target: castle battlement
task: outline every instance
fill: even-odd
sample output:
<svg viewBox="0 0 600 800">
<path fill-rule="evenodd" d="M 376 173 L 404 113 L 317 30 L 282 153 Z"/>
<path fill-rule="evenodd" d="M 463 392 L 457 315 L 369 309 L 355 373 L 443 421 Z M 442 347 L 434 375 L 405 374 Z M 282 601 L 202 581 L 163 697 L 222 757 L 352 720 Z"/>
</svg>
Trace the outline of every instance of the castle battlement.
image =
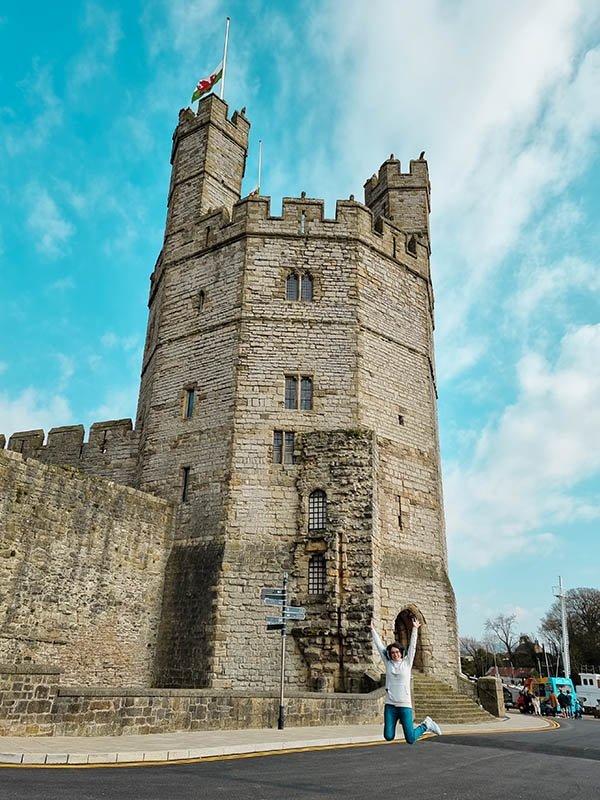
<svg viewBox="0 0 600 800">
<path fill-rule="evenodd" d="M 402 173 L 400 161 L 392 155 L 380 167 L 378 175 L 374 175 L 365 182 L 364 186 L 366 203 L 370 206 L 381 193 L 390 189 L 425 189 L 429 198 L 430 192 L 430 186 L 427 162 L 424 158 L 410 161 L 408 173 Z"/>
<path fill-rule="evenodd" d="M 228 104 L 216 95 L 211 94 L 201 102 L 197 114 L 190 108 L 181 109 L 179 113 L 179 122 L 173 134 L 173 146 L 171 158 L 171 163 L 173 163 L 176 150 L 182 139 L 196 131 L 201 127 L 211 124 L 216 125 L 229 137 L 235 140 L 241 147 L 245 148 L 250 127 L 250 123 L 245 116 L 245 108 L 241 112 L 235 111 L 229 120 L 228 113 Z"/>
<path fill-rule="evenodd" d="M 284 236 L 312 239 L 327 238 L 349 238 L 356 239 L 404 265 L 424 278 L 429 279 L 429 249 L 427 240 L 416 238 L 409 247 L 410 234 L 405 233 L 390 221 L 384 218 L 376 218 L 372 210 L 365 205 L 352 199 L 337 201 L 335 217 L 329 219 L 325 215 L 325 200 L 316 198 L 283 198 L 281 215 L 271 214 L 271 198 L 267 196 L 243 198 L 234 205 L 231 216 L 226 208 L 213 209 L 198 219 L 196 223 L 171 230 L 166 248 L 169 260 L 175 260 L 215 249 L 240 238 L 256 236 L 277 238 Z M 155 281 L 161 271 L 155 270 Z"/>
<path fill-rule="evenodd" d="M 52 428 L 48 433 L 47 441 L 44 445 L 45 432 L 41 429 L 13 433 L 9 438 L 7 450 L 22 454 L 24 458 L 32 458 L 48 464 L 68 465 L 87 473 L 92 473 L 126 485 L 132 485 L 139 444 L 139 433 L 134 431 L 131 419 L 122 419 L 95 423 L 90 427 L 89 440 L 85 441 L 85 430 L 83 425 L 75 425 Z M 4 447 L 5 437 L 0 437 L 0 443 Z"/>
</svg>

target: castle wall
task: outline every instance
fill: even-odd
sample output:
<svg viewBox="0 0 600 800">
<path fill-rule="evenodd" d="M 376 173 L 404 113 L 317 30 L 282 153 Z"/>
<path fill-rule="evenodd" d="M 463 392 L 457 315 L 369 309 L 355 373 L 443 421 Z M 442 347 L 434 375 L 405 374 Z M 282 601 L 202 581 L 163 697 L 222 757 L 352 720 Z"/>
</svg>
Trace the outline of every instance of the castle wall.
<svg viewBox="0 0 600 800">
<path fill-rule="evenodd" d="M 240 335 L 226 549 L 218 612 L 218 626 L 222 636 L 215 646 L 215 686 L 258 686 L 277 681 L 278 648 L 275 637 L 265 633 L 264 614 L 272 612 L 259 601 L 260 587 L 281 585 L 283 570 L 293 572 L 301 522 L 297 481 L 302 467 L 299 453 L 296 464 L 273 464 L 273 430 L 293 432 L 298 438 L 304 432 L 352 427 L 355 421 L 356 333 L 354 242 L 344 236 L 345 231 L 328 227 L 328 235 L 316 240 L 305 234 L 310 224 L 320 224 L 319 205 L 299 202 L 293 215 L 291 201 L 285 205 L 289 212 L 288 231 L 280 235 L 248 236 Z M 285 375 L 312 377 L 313 407 L 310 411 L 284 409 Z M 290 682 L 301 687 L 310 684 L 311 659 L 304 656 L 297 640 L 289 640 L 288 663 Z M 313 302 L 285 300 L 286 279 L 291 271 L 299 275 L 309 274 L 313 283 Z M 289 583 L 291 592 L 306 592 L 306 573 Z M 335 597 L 329 604 L 337 627 Z M 303 235 L 301 213 L 305 213 Z"/>
<path fill-rule="evenodd" d="M 130 419 L 118 420 L 94 423 L 90 429 L 89 440 L 84 442 L 84 425 L 63 426 L 51 429 L 48 434 L 47 444 L 44 444 L 45 433 L 42 429 L 11 434 L 8 444 L 8 449 L 50 465 L 69 465 L 87 474 L 105 478 L 124 485 L 134 486 L 139 445 L 139 433 L 132 430 L 132 423 Z"/>
<path fill-rule="evenodd" d="M 450 681 L 456 675 L 458 660 L 456 637 L 455 599 L 448 576 L 442 500 L 436 400 L 433 366 L 433 326 L 429 283 L 390 259 L 363 252 L 360 279 L 359 396 L 361 423 L 376 432 L 379 458 L 377 477 L 378 526 L 375 535 L 376 592 L 378 624 L 388 641 L 396 637 L 394 627 L 399 612 L 408 608 L 422 618 L 418 666 Z"/>
<path fill-rule="evenodd" d="M 115 686 L 151 684 L 166 559 L 171 538 L 172 510 L 168 502 L 67 468 L 48 466 L 11 452 L 0 452 L 0 661 L 16 663 L 33 660 L 61 667 L 66 683 Z"/>
<path fill-rule="evenodd" d="M 235 239 L 216 250 L 195 253 L 191 258 L 182 258 L 173 247 L 165 252 L 151 300 L 150 313 L 160 320 L 146 353 L 137 423 L 142 439 L 139 475 L 139 488 L 178 502 L 175 544 L 169 558 L 155 681 L 160 686 L 206 686 L 213 672 L 216 596 L 221 572 L 226 526 L 241 305 L 244 243 Z M 190 417 L 186 411 L 186 390 L 194 390 L 194 408 Z M 185 500 L 183 494 L 184 472 L 188 474 Z"/>
</svg>

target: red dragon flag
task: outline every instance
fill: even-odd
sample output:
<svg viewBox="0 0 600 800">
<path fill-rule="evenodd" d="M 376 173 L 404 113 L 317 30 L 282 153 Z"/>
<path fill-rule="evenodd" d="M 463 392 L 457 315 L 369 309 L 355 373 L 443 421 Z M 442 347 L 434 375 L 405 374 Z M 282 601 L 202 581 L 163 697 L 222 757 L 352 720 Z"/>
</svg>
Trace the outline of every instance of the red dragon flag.
<svg viewBox="0 0 600 800">
<path fill-rule="evenodd" d="M 199 80 L 191 99 L 192 103 L 200 99 L 203 95 L 212 90 L 213 86 L 222 78 L 223 72 L 223 62 L 221 62 L 217 68 L 207 77 Z"/>
</svg>

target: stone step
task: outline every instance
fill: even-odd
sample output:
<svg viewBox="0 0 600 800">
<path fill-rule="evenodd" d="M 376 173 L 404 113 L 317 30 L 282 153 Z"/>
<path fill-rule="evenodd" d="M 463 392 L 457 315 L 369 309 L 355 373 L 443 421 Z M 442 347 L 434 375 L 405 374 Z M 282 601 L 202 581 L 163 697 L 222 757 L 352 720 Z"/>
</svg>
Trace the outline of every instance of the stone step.
<svg viewBox="0 0 600 800">
<path fill-rule="evenodd" d="M 437 723 L 474 723 L 494 719 L 478 705 L 479 704 L 467 696 L 459 693 L 449 685 L 442 683 L 428 675 L 415 672 L 413 676 L 413 689 L 414 713 L 415 721 L 430 715 Z"/>
</svg>

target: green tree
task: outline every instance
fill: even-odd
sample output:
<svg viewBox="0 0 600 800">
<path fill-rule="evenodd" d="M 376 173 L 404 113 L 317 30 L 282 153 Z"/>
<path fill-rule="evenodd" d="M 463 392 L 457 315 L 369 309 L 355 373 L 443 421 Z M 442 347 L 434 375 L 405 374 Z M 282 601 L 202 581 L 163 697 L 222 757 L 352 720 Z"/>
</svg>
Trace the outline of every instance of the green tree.
<svg viewBox="0 0 600 800">
<path fill-rule="evenodd" d="M 595 665 L 600 667 L 600 590 L 591 588 L 579 588 L 566 591 L 565 597 L 571 661 L 574 670 L 581 670 L 584 665 Z M 560 601 L 556 600 L 541 622 L 541 631 L 546 639 L 553 644 L 560 646 L 562 633 Z"/>
</svg>

